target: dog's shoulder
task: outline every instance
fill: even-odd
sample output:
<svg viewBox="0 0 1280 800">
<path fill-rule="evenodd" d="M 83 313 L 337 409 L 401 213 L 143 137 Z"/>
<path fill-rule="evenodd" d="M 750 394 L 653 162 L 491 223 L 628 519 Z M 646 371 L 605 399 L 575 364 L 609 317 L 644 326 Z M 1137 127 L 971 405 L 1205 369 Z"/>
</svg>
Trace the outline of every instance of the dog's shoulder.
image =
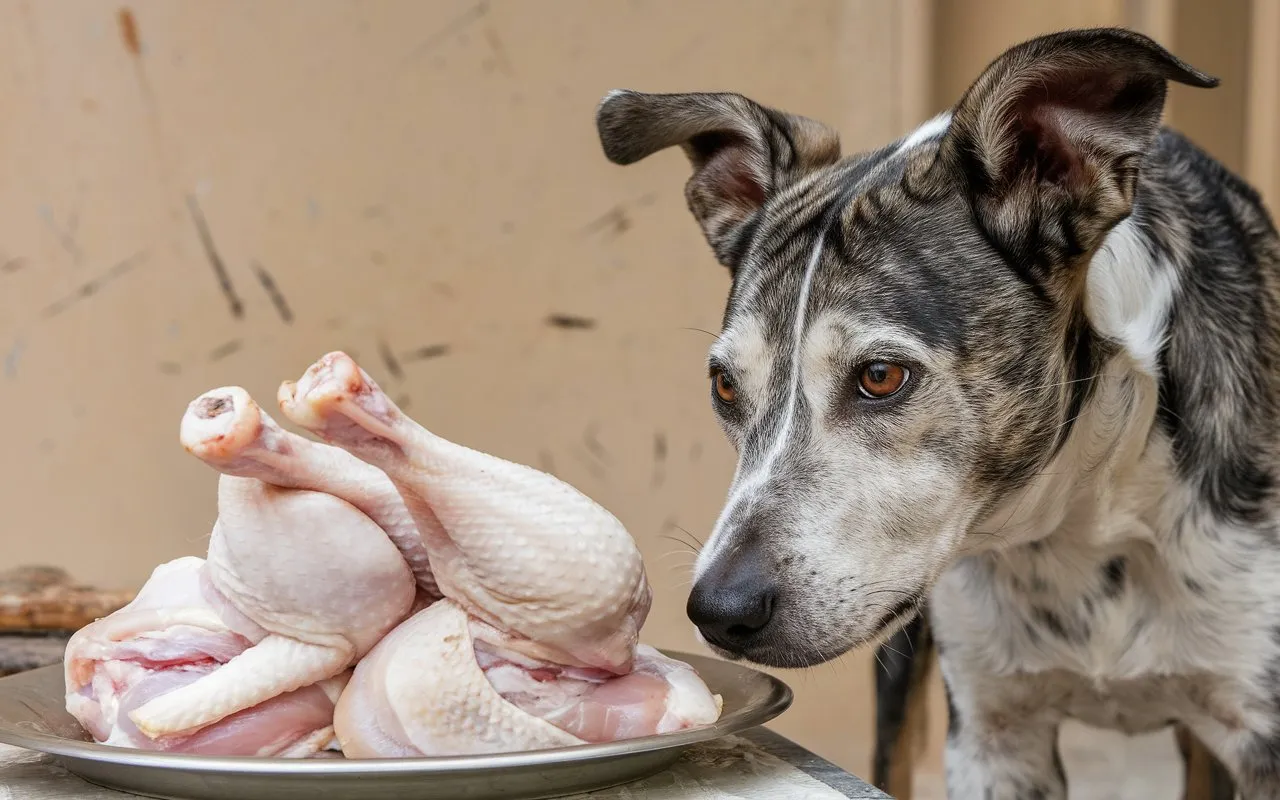
<svg viewBox="0 0 1280 800">
<path fill-rule="evenodd" d="M 1166 436 L 1172 446 L 1177 476 L 1196 493 L 1195 511 L 1203 511 L 1224 525 L 1241 527 L 1271 538 L 1280 515 L 1280 300 L 1280 246 L 1274 222 L 1258 192 L 1249 183 L 1178 130 L 1163 127 L 1142 166 L 1132 220 L 1125 226 L 1131 252 L 1146 252 L 1165 289 L 1158 311 L 1165 320 L 1154 367 L 1159 384 L 1154 436 Z M 1105 262 L 1103 268 L 1124 270 L 1125 265 Z"/>
<path fill-rule="evenodd" d="M 1229 168 L 1176 127 L 1162 126 L 1151 149 L 1144 169 L 1149 173 L 1153 171 L 1161 176 L 1165 182 L 1181 185 L 1196 191 L 1184 199 L 1195 207 L 1203 203 L 1224 202 L 1232 198 L 1244 203 L 1249 217 L 1255 217 L 1275 233 L 1273 221 L 1258 190 L 1239 174 Z"/>
</svg>

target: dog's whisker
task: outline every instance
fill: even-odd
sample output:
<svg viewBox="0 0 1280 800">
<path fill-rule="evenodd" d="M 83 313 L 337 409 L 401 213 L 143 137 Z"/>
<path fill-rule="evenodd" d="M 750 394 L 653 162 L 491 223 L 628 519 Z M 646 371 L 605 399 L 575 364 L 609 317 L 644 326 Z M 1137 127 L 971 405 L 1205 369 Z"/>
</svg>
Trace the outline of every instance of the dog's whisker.
<svg viewBox="0 0 1280 800">
<path fill-rule="evenodd" d="M 659 555 L 659 559 L 664 559 L 676 556 L 682 556 L 687 557 L 691 555 L 688 551 L 682 550 L 671 550 Z M 686 563 L 692 564 L 694 562 L 691 561 Z"/>
<path fill-rule="evenodd" d="M 690 543 L 672 535 L 664 534 L 659 534 L 660 538 L 664 538 L 684 546 L 685 550 L 683 551 L 696 557 L 700 551 Z"/>
<path fill-rule="evenodd" d="M 666 558 L 673 555 L 688 555 L 683 553 L 673 552 L 659 557 L 659 561 L 666 567 L 674 571 L 691 571 L 693 563 L 688 561 L 676 563 L 665 562 Z"/>
<path fill-rule="evenodd" d="M 1048 388 L 1057 388 L 1074 384 L 1096 380 L 1100 378 L 1118 378 L 1123 376 L 1111 375 L 1102 372 L 1098 372 L 1093 375 L 1084 377 L 1029 386 L 1018 387 L 1016 391 L 1021 392 L 1031 392 Z"/>
<path fill-rule="evenodd" d="M 696 544 L 699 550 L 705 546 L 702 540 L 683 527 L 676 524 L 674 527 L 690 537 Z"/>
<path fill-rule="evenodd" d="M 996 535 L 999 535 L 1010 524 L 1030 495 L 1031 491 L 1036 484 L 1029 482 L 1022 490 L 1018 501 L 1014 506 L 1002 524 L 996 529 Z"/>
<path fill-rule="evenodd" d="M 886 642 L 882 644 L 881 643 L 880 647 L 902 658 L 908 658 L 905 654 L 893 647 Z"/>
<path fill-rule="evenodd" d="M 1179 422 L 1185 425 L 1186 421 L 1184 418 L 1163 404 L 1157 404 L 1157 411 L 1162 412 L 1171 416 Z"/>
<path fill-rule="evenodd" d="M 718 338 L 718 334 L 712 332 L 702 328 L 685 326 L 678 326 L 677 330 L 702 333 L 713 338 Z"/>
</svg>

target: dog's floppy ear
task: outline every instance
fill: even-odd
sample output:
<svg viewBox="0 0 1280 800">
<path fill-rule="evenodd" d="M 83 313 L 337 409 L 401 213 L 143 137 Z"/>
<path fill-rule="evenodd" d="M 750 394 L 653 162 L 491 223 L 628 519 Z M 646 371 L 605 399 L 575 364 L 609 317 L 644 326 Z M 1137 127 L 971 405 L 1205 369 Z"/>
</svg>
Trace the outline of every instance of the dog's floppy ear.
<svg viewBox="0 0 1280 800">
<path fill-rule="evenodd" d="M 733 269 L 737 260 L 741 227 L 763 205 L 767 197 L 809 170 L 836 162 L 841 155 L 838 134 L 816 121 L 767 108 L 737 94 L 723 93 L 650 94 L 618 90 L 607 95 L 597 109 L 596 122 L 605 155 L 614 163 L 626 165 L 639 161 L 660 150 L 680 145 L 692 163 L 693 174 L 686 184 L 686 199 L 720 262 Z"/>
<path fill-rule="evenodd" d="M 1111 227 L 1131 213 L 1139 165 L 1158 132 L 1169 80 L 1209 89 L 1219 81 L 1189 66 L 1144 35 L 1121 29 L 1086 29 L 1051 34 L 1015 46 L 993 61 L 957 104 L 936 164 L 949 164 L 959 172 L 981 224 L 1004 254 L 1034 272 L 1068 261 L 1097 247 Z"/>
</svg>

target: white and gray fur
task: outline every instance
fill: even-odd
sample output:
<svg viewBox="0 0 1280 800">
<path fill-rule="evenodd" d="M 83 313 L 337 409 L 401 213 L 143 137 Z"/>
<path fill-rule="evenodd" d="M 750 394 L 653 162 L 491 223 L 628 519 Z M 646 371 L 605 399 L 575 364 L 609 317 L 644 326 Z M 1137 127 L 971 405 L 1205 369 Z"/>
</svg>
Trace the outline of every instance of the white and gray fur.
<svg viewBox="0 0 1280 800">
<path fill-rule="evenodd" d="M 1276 496 L 1280 334 L 1280 252 L 1273 223 L 1253 190 L 1182 136 L 1159 125 L 1168 80 L 1209 88 L 1217 83 L 1138 34 L 1114 28 L 1056 33 L 1014 47 L 991 64 L 952 111 L 878 151 L 841 156 L 836 135 L 820 123 L 760 106 L 738 95 L 610 93 L 597 111 L 606 156 L 626 165 L 672 145 L 683 148 L 695 170 L 686 188 L 689 205 L 734 282 L 709 365 L 737 390 L 733 403 L 711 398 L 740 459 L 722 514 L 697 561 L 689 612 L 708 642 L 724 655 L 782 667 L 810 666 L 885 638 L 927 608 L 950 700 L 947 783 L 953 799 L 1066 798 L 1055 732 L 1066 717 L 1134 733 L 1183 723 L 1216 753 L 1246 798 L 1280 798 L 1280 501 Z M 905 365 L 905 388 L 886 400 L 865 399 L 853 387 L 861 367 L 873 360 Z"/>
</svg>

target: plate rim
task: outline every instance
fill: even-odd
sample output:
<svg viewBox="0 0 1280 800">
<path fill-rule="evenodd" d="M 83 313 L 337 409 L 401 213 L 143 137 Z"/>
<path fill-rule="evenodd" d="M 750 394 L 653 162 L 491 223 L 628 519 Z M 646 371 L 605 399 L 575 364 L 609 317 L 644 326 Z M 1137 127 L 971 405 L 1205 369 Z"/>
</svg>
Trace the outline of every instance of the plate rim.
<svg viewBox="0 0 1280 800">
<path fill-rule="evenodd" d="M 441 774 L 560 766 L 682 748 L 732 735 L 765 724 L 783 714 L 791 705 L 795 696 L 788 684 L 775 676 L 745 664 L 684 651 L 656 648 L 667 656 L 687 662 L 697 670 L 699 663 L 726 665 L 762 681 L 770 688 L 760 705 L 744 707 L 708 725 L 675 732 L 602 743 L 591 743 L 526 751 L 458 756 L 370 759 L 296 759 L 248 756 L 219 756 L 168 753 L 120 747 L 64 738 L 43 732 L 15 733 L 15 725 L 0 725 L 0 743 L 49 754 L 57 758 L 188 772 L 312 776 L 321 774 L 350 776 L 404 774 L 426 772 Z M 62 670 L 61 663 L 0 678 L 0 689 L 12 678 L 32 676 L 32 672 Z"/>
</svg>

